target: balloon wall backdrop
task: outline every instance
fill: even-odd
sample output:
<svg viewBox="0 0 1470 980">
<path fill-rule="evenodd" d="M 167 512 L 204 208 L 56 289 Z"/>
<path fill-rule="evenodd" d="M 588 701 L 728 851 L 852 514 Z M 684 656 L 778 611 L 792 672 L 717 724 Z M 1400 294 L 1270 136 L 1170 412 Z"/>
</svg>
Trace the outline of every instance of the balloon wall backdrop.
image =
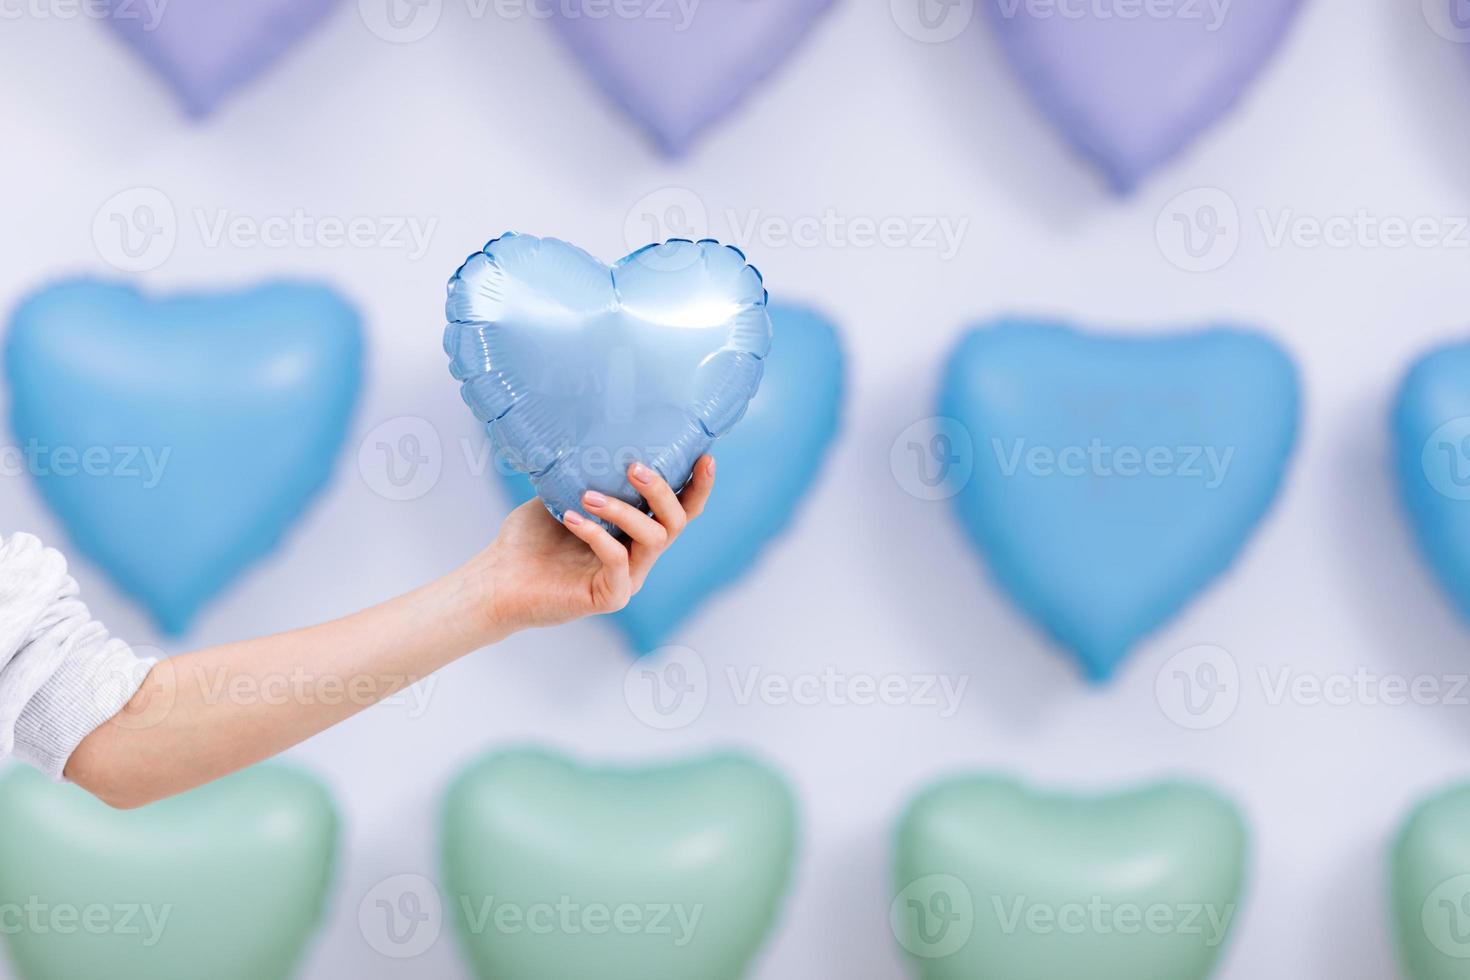
<svg viewBox="0 0 1470 980">
<path fill-rule="evenodd" d="M 1379 195 L 1352 220 L 1441 221 L 1440 256 L 1470 205 L 1454 140 L 1470 110 L 1440 83 L 1410 112 L 1399 101 L 1437 51 L 1461 62 L 1470 33 L 1449 0 L 1404 13 L 1429 43 L 1384 51 L 1375 15 L 1293 0 L 1141 4 L 894 0 L 874 12 L 837 0 L 561 0 L 548 4 L 105 0 L 90 19 L 121 66 L 142 59 L 186 113 L 107 90 L 108 55 L 58 40 L 74 26 L 27 9 L 25 39 L 0 49 L 27 93 L 0 113 L 34 138 L 0 163 L 0 186 L 15 187 L 4 340 L 6 520 L 38 525 L 124 637 L 180 651 L 333 616 L 414 586 L 484 546 L 509 504 L 538 499 L 560 518 L 591 488 L 643 506 L 624 469 L 638 459 L 681 486 L 703 452 L 720 459 L 711 505 L 611 622 L 626 645 L 587 624 L 515 637 L 295 751 L 305 770 L 271 762 L 136 813 L 15 768 L 0 775 L 0 979 L 450 975 L 519 980 L 860 975 L 940 980 L 1321 975 L 1450 980 L 1470 961 L 1470 805 L 1457 703 L 1470 601 L 1470 357 L 1461 269 L 1377 240 L 1303 245 L 1302 213 L 1333 224 L 1361 184 Z M 173 237 L 157 263 L 110 257 L 106 235 L 142 227 L 94 202 L 144 192 Z M 319 224 L 402 219 L 397 203 L 435 216 L 420 255 L 398 261 L 385 231 L 363 246 L 325 243 Z M 973 238 L 933 263 L 902 224 L 975 217 Z M 1252 128 L 1307 78 L 1320 88 L 1284 129 Z M 1330 76 L 1313 53 L 1344 23 L 1360 25 Z M 1361 917 L 1304 924 L 1328 892 Z M 923 699 L 959 677 L 961 697 L 936 719 Z M 290 228 L 287 241 L 237 234 L 239 220 Z M 1384 155 L 1403 142 L 1441 167 Z M 1361 104 L 1325 109 L 1340 88 Z"/>
</svg>

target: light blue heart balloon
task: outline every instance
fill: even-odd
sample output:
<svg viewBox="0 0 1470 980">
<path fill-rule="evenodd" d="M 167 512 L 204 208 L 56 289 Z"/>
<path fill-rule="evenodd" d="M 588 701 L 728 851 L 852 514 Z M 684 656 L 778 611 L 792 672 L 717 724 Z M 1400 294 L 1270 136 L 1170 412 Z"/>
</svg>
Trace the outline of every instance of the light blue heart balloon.
<svg viewBox="0 0 1470 980">
<path fill-rule="evenodd" d="M 718 482 L 703 517 L 689 526 L 675 546 L 661 556 L 642 589 L 625 608 L 611 617 L 639 654 L 658 648 L 714 593 L 733 583 L 752 567 L 767 544 L 784 531 L 818 474 L 840 425 L 844 385 L 844 358 L 835 330 L 822 316 L 808 309 L 775 305 L 769 307 L 774 337 L 760 388 L 740 425 L 718 444 Z M 515 501 L 523 502 L 535 496 L 531 483 L 520 474 L 500 469 L 498 473 Z"/>
<path fill-rule="evenodd" d="M 1263 335 L 1225 328 L 1158 337 L 1112 337 L 1087 334 L 1056 323 L 1009 320 L 967 334 L 949 361 L 940 399 L 940 415 L 954 419 L 973 445 L 973 472 L 954 496 L 958 516 L 986 557 L 998 582 L 1027 613 L 1078 657 L 1091 679 L 1105 681 L 1134 644 L 1166 621 L 1230 564 L 1277 494 L 1298 430 L 1299 397 L 1296 371 L 1288 355 Z"/>
<path fill-rule="evenodd" d="M 449 281 L 444 344 L 465 401 L 488 428 L 499 462 L 528 475 L 542 500 L 559 520 L 589 489 L 645 506 L 625 474 L 632 461 L 643 461 L 678 489 L 687 482 L 697 459 L 741 418 L 759 385 L 772 334 L 761 276 L 739 250 L 711 241 L 675 241 L 638 250 L 610 268 L 577 247 L 555 240 L 507 233 L 470 257 Z"/>
<path fill-rule="evenodd" d="M 146 605 L 164 632 L 184 632 L 202 606 L 248 566 L 269 552 L 326 482 L 346 434 L 361 382 L 362 341 L 357 313 L 331 290 L 307 284 L 272 284 L 240 292 L 149 298 L 126 286 L 76 280 L 45 289 L 27 298 L 13 316 L 6 351 L 14 436 L 43 497 L 65 525 L 77 552 L 101 566 L 122 590 Z"/>
<path fill-rule="evenodd" d="M 1422 553 L 1460 613 L 1470 620 L 1470 344 L 1463 343 L 1435 350 L 1414 363 L 1400 387 L 1392 418 L 1396 475 L 1401 498 Z"/>
</svg>

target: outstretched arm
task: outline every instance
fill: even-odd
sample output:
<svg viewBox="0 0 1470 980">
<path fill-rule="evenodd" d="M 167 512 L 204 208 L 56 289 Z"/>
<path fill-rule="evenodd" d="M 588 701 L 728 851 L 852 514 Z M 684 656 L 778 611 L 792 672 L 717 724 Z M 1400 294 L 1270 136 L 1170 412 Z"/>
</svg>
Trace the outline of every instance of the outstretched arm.
<svg viewBox="0 0 1470 980">
<path fill-rule="evenodd" d="M 510 513 L 494 542 L 465 566 L 423 588 L 342 619 L 274 636 L 220 645 L 155 664 L 128 706 L 82 741 L 66 765 L 65 776 L 114 807 L 133 808 L 196 787 L 279 753 L 403 689 L 466 654 L 526 628 L 552 625 L 622 608 L 639 589 L 659 555 L 703 509 L 714 483 L 714 461 L 706 456 L 697 463 L 690 483 L 679 496 L 654 472 L 636 463 L 628 474 L 653 511 L 652 517 L 618 500 L 591 493 L 583 497 L 584 510 L 619 527 L 629 539 L 625 546 L 599 524 L 571 511 L 560 524 L 535 499 Z"/>
</svg>

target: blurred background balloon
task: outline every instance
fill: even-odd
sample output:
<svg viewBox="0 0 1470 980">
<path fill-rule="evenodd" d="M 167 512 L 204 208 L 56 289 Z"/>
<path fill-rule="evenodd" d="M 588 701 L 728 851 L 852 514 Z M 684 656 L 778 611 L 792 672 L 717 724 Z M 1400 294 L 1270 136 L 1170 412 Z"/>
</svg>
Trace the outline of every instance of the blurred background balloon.
<svg viewBox="0 0 1470 980">
<path fill-rule="evenodd" d="M 137 811 L 117 812 L 74 786 L 54 784 L 36 772 L 17 768 L 0 780 L 0 902 L 23 926 L 0 931 L 21 980 L 57 980 L 104 976 L 121 980 L 195 980 L 203 971 L 218 980 L 283 980 L 296 975 L 308 943 L 324 919 L 334 875 L 338 843 L 338 819 L 332 799 L 320 782 L 292 768 L 271 764 L 249 769 L 210 785 Z"/>
<path fill-rule="evenodd" d="M 1402 506 L 1421 552 L 1455 609 L 1470 621 L 1470 343 L 1461 342 L 1426 353 L 1411 366 L 1403 379 L 1393 413 L 1394 467 Z"/>
<path fill-rule="evenodd" d="M 741 980 L 776 922 L 797 860 L 797 811 L 794 795 L 780 775 L 748 757 L 721 755 L 641 768 L 584 768 L 550 752 L 518 751 L 484 758 L 463 772 L 447 796 L 441 845 L 444 874 L 462 942 L 478 976 L 485 979 L 550 980 L 594 976 L 604 980 Z"/>
<path fill-rule="evenodd" d="M 190 114 L 202 117 L 284 55 L 337 6 L 341 0 L 99 0 L 107 8 L 107 23 L 165 79 Z"/>
<path fill-rule="evenodd" d="M 1078 150 L 1099 166 L 1116 189 L 1127 193 L 1234 107 L 1280 45 L 1300 5 L 1300 0 L 1207 0 L 1130 5 L 1106 3 L 1032 3 L 1027 0 L 982 0 L 1012 63 L 1040 107 Z"/>
<path fill-rule="evenodd" d="M 970 980 L 988 975 L 1013 980 L 1054 980 L 1061 977 L 1125 980 L 1147 977 L 1206 980 L 1223 954 L 1242 906 L 1249 842 L 1247 826 L 1233 804 L 1203 785 L 1167 782 L 1106 796 L 1039 792 L 999 776 L 954 777 L 929 787 L 909 804 L 898 829 L 895 890 L 889 921 L 921 980 Z"/>
<path fill-rule="evenodd" d="M 1296 440 L 1300 399 L 1295 368 L 1287 354 L 1263 335 L 1222 328 L 1148 339 L 1088 334 L 1056 323 L 1008 320 L 970 332 L 961 340 L 946 369 L 938 413 L 963 425 L 975 450 L 973 473 L 954 495 L 958 517 L 988 562 L 995 579 L 1028 614 L 1078 657 L 1091 680 L 1107 681 L 1132 647 L 1181 609 L 1197 592 L 1228 568 L 1275 498 Z"/>
<path fill-rule="evenodd" d="M 5 345 L 13 431 L 42 496 L 66 528 L 70 542 L 55 542 L 73 555 L 100 565 L 122 591 L 144 604 L 162 630 L 173 635 L 187 630 L 203 606 L 248 567 L 272 550 L 331 476 L 361 387 L 363 344 L 357 312 L 325 286 L 281 283 L 233 293 L 193 293 L 153 299 L 128 286 L 76 280 L 28 296 L 15 313 Z"/>
<path fill-rule="evenodd" d="M 751 3 L 746 0 L 633 0 L 610 11 L 601 0 L 567 0 L 559 4 L 555 24 L 563 39 L 610 101 L 624 109 L 668 154 L 681 155 L 704 130 L 735 109 L 764 77 L 779 68 L 834 0 L 787 0 Z"/>
</svg>

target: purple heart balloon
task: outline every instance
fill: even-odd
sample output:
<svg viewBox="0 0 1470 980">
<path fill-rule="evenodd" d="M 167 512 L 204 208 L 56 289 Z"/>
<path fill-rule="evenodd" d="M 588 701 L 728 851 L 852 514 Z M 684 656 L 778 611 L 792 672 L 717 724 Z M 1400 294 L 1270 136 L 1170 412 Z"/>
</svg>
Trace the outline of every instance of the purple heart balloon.
<svg viewBox="0 0 1470 980">
<path fill-rule="evenodd" d="M 1100 165 L 1119 192 L 1127 192 L 1227 112 L 1280 44 L 1299 6 L 1299 0 L 984 0 L 1010 59 L 1037 100 L 1079 150 Z"/>
<path fill-rule="evenodd" d="M 603 89 L 647 130 L 665 152 L 675 156 L 685 151 L 698 133 L 734 108 L 753 85 L 774 70 L 833 0 L 616 0 L 564 0 L 558 7 L 556 21 L 559 32 Z"/>
<path fill-rule="evenodd" d="M 319 22 L 336 6 L 339 0 L 106 0 L 109 24 L 149 62 L 173 87 L 192 116 L 205 116 L 230 93 L 255 77 Z"/>
</svg>

